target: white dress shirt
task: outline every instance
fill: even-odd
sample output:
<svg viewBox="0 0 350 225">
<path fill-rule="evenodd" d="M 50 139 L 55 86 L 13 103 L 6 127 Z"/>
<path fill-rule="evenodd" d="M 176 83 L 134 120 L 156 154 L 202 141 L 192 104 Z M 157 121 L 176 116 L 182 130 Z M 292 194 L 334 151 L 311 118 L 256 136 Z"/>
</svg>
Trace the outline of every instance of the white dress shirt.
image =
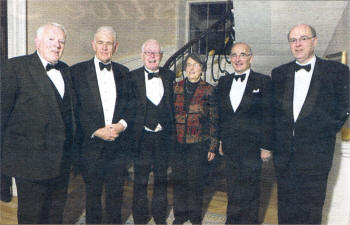
<svg viewBox="0 0 350 225">
<path fill-rule="evenodd" d="M 296 121 L 302 108 L 306 98 L 309 88 L 316 61 L 316 57 L 314 55 L 311 60 L 305 64 L 301 64 L 297 62 L 300 65 L 304 65 L 311 64 L 311 68 L 309 72 L 303 69 L 298 70 L 295 74 L 294 83 L 293 104 L 293 110 L 294 122 Z"/>
<path fill-rule="evenodd" d="M 105 67 L 101 72 L 99 65 L 100 60 L 98 60 L 95 55 L 94 61 L 97 78 L 99 90 L 100 95 L 103 108 L 104 117 L 105 123 L 105 125 L 108 125 L 112 124 L 115 106 L 117 95 L 116 88 L 113 71 L 112 68 L 109 72 Z"/>
<path fill-rule="evenodd" d="M 242 73 L 239 74 L 235 73 L 235 75 L 246 74 L 244 81 L 241 81 L 241 79 L 237 79 L 237 82 L 234 78 L 231 86 L 230 95 L 230 99 L 232 107 L 235 113 L 239 106 L 243 97 L 244 92 L 246 87 L 247 82 L 250 72 L 250 68 Z"/>
<path fill-rule="evenodd" d="M 164 94 L 164 89 L 162 81 L 163 80 L 159 77 L 153 77 L 153 78 L 149 80 L 148 78 L 148 72 L 144 71 L 145 76 L 146 94 L 147 98 L 154 104 L 157 106 L 160 102 Z M 158 73 L 160 71 L 154 71 L 155 74 L 156 73 Z M 153 72 L 151 72 L 149 70 L 149 73 L 154 73 Z"/>
<path fill-rule="evenodd" d="M 145 68 L 148 71 L 144 71 L 145 82 L 146 90 L 146 95 L 149 100 L 154 104 L 157 106 L 161 101 L 163 97 L 164 93 L 164 87 L 162 81 L 163 80 L 159 77 L 153 77 L 153 78 L 149 80 L 148 77 L 148 72 L 151 73 L 158 73 L 159 71 L 160 70 L 154 71 L 150 71 Z M 153 132 L 157 132 L 162 130 L 162 126 L 159 124 L 158 124 L 155 130 L 153 130 L 145 126 L 145 130 Z"/>
<path fill-rule="evenodd" d="M 47 74 L 49 78 L 53 83 L 60 95 L 62 99 L 63 99 L 65 88 L 65 84 L 62 75 L 59 70 L 55 69 L 51 69 L 50 71 L 46 71 Z M 46 66 L 50 63 L 43 58 L 41 56 L 38 51 L 37 53 L 43 65 L 45 70 L 46 70 Z"/>
</svg>

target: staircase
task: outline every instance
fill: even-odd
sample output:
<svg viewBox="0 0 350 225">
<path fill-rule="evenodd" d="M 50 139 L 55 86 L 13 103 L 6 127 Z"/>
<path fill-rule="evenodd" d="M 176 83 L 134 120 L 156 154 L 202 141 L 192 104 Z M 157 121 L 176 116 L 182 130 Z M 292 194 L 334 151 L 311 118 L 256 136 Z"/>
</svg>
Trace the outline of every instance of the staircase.
<svg viewBox="0 0 350 225">
<path fill-rule="evenodd" d="M 229 54 L 230 48 L 235 41 L 234 11 L 233 9 L 232 2 L 230 2 L 231 6 L 231 10 L 227 11 L 223 17 L 212 25 L 208 30 L 201 34 L 198 38 L 191 40 L 187 43 L 181 48 L 177 51 L 165 62 L 164 67 L 171 70 L 175 72 L 178 81 L 179 80 L 184 79 L 184 69 L 185 63 L 184 61 L 187 55 L 194 52 L 199 54 L 205 52 L 205 61 L 207 65 L 207 70 L 203 72 L 203 80 L 215 85 L 221 75 L 228 74 L 231 66 L 227 67 L 230 63 L 228 56 Z M 218 31 L 218 30 L 224 28 L 224 43 L 216 45 L 214 49 L 208 49 L 208 43 L 206 46 L 207 49 L 201 49 L 201 43 L 205 42 L 207 43 L 211 40 Z"/>
</svg>

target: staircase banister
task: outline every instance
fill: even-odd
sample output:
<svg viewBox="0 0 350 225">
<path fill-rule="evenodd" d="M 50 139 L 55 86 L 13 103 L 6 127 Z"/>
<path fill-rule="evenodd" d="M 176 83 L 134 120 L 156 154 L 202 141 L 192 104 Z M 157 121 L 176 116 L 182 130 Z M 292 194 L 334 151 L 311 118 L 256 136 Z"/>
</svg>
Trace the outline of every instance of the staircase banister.
<svg viewBox="0 0 350 225">
<path fill-rule="evenodd" d="M 229 18 L 233 18 L 232 13 L 231 11 L 228 11 L 223 17 L 212 25 L 208 30 L 201 34 L 201 36 L 197 38 L 190 41 L 177 51 L 165 62 L 164 67 L 166 68 L 170 68 L 171 64 L 180 56 L 191 46 L 207 36 L 210 33 L 218 26 L 223 23 Z"/>
</svg>

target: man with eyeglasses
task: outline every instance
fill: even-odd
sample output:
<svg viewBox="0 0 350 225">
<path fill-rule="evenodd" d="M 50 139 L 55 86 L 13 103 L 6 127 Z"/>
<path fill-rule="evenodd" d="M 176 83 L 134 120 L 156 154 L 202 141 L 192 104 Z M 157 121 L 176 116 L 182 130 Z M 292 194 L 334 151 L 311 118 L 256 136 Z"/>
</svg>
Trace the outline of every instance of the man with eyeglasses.
<svg viewBox="0 0 350 225">
<path fill-rule="evenodd" d="M 116 32 L 111 26 L 103 26 L 97 29 L 92 42 L 92 47 L 95 53 L 94 57 L 87 61 L 81 62 L 71 67 L 73 82 L 77 98 L 77 122 L 78 126 L 75 146 L 78 152 L 78 158 L 82 175 L 84 179 L 86 191 L 86 224 L 99 224 L 104 223 L 121 224 L 121 208 L 122 204 L 124 183 L 127 173 L 126 166 L 128 155 L 128 148 L 129 142 L 128 135 L 131 112 L 128 112 L 129 94 L 130 89 L 128 85 L 128 68 L 118 63 L 112 61 L 112 56 L 117 52 L 119 45 Z M 106 213 L 106 218 L 102 219 L 102 208 L 101 199 L 104 186 L 105 193 Z"/>
<path fill-rule="evenodd" d="M 274 138 L 273 155 L 277 177 L 278 193 L 278 219 L 280 224 L 320 224 L 322 217 L 322 208 L 324 204 L 328 174 L 331 168 L 336 138 L 336 134 L 345 122 L 349 114 L 349 68 L 337 62 L 323 60 L 315 55 L 315 48 L 318 41 L 315 30 L 311 25 L 301 24 L 293 27 L 288 34 L 290 48 L 295 60 L 289 63 L 280 66 L 272 70 L 274 109 Z"/>
<path fill-rule="evenodd" d="M 130 77 L 134 95 L 133 110 L 136 114 L 133 123 L 132 132 L 134 139 L 134 188 L 132 212 L 135 224 L 147 224 L 153 215 L 156 224 L 166 224 L 167 210 L 167 177 L 168 159 L 173 150 L 175 141 L 175 132 L 173 104 L 173 81 L 175 77 L 174 73 L 159 66 L 163 55 L 160 45 L 158 41 L 150 39 L 146 41 L 142 46 L 141 58 L 143 62 L 143 66 L 131 72 Z M 148 182 L 150 172 L 153 172 L 154 182 L 151 209 L 149 213 L 147 193 Z"/>
<path fill-rule="evenodd" d="M 223 156 L 225 163 L 225 172 L 227 184 L 228 203 L 226 224 L 259 224 L 258 217 L 260 190 L 260 181 L 262 162 L 269 160 L 270 156 L 272 127 L 271 102 L 271 80 L 268 76 L 255 72 L 250 68 L 253 58 L 251 48 L 245 43 L 239 42 L 234 44 L 231 49 L 230 60 L 235 73 L 220 78 L 217 88 L 217 96 L 219 112 L 219 129 L 221 144 L 218 152 Z"/>
</svg>

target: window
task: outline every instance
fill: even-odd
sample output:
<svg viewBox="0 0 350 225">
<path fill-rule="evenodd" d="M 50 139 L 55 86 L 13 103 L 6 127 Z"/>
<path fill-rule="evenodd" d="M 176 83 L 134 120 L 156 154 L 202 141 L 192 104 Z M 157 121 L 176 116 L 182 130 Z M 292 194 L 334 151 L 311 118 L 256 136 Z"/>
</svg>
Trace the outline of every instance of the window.
<svg viewBox="0 0 350 225">
<path fill-rule="evenodd" d="M 191 3 L 189 13 L 190 11 L 189 22 L 189 36 L 191 40 L 198 38 L 212 26 L 212 25 L 223 17 L 227 11 L 232 9 L 232 5 L 228 2 L 217 2 L 195 3 Z M 210 34 L 208 39 L 206 38 L 201 40 L 200 44 L 196 46 L 194 50 L 199 52 L 201 54 L 205 54 L 211 50 L 216 50 L 217 53 L 223 53 L 218 50 L 223 49 L 225 37 L 225 25 L 222 23 L 214 33 Z"/>
</svg>

